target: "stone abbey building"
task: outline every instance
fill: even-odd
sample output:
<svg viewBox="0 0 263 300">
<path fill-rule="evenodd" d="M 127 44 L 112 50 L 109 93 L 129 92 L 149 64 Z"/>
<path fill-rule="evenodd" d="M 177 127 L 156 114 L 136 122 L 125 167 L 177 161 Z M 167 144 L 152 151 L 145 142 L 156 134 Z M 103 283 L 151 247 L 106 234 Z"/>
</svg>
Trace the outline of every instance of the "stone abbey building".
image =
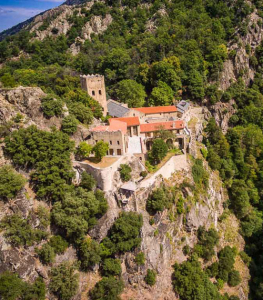
<svg viewBox="0 0 263 300">
<path fill-rule="evenodd" d="M 130 108 L 125 104 L 112 100 L 106 100 L 106 93 L 105 89 L 104 76 L 98 75 L 81 75 L 81 87 L 92 97 L 99 102 L 103 109 L 104 116 L 110 116 L 109 123 L 94 127 L 90 130 L 91 134 L 88 143 L 94 145 L 101 140 L 109 144 L 109 148 L 108 155 L 115 156 L 119 156 L 127 154 L 135 154 L 143 159 L 145 154 L 151 149 L 154 140 L 158 135 L 161 129 L 171 133 L 169 138 L 166 139 L 166 143 L 172 146 L 185 150 L 186 146 L 185 136 L 190 134 L 187 129 L 186 124 L 188 113 L 190 107 L 188 101 L 181 101 L 178 105 L 150 107 Z"/>
</svg>

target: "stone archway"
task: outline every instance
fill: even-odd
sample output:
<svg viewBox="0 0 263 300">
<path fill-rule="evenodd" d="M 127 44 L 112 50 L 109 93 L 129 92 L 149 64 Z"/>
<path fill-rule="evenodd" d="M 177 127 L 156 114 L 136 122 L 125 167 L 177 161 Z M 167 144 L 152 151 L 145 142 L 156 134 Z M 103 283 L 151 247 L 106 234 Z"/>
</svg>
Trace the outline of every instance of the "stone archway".
<svg viewBox="0 0 263 300">
<path fill-rule="evenodd" d="M 146 147 L 147 151 L 150 151 L 152 148 L 153 142 L 151 141 L 147 141 L 146 143 Z"/>
<path fill-rule="evenodd" d="M 167 145 L 169 149 L 172 149 L 174 146 L 173 140 L 170 138 L 171 139 L 167 139 L 166 142 Z"/>
</svg>

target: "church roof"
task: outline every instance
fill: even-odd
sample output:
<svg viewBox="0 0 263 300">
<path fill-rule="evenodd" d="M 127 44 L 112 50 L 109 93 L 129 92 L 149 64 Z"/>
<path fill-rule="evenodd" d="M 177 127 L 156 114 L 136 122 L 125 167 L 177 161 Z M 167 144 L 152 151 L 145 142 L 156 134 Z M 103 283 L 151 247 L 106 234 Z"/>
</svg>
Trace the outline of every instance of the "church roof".
<svg viewBox="0 0 263 300">
<path fill-rule="evenodd" d="M 119 118 L 124 116 L 128 113 L 130 109 L 129 108 L 124 106 L 120 103 L 118 103 L 115 101 L 109 100 L 107 103 L 108 113 L 110 116 Z"/>
</svg>

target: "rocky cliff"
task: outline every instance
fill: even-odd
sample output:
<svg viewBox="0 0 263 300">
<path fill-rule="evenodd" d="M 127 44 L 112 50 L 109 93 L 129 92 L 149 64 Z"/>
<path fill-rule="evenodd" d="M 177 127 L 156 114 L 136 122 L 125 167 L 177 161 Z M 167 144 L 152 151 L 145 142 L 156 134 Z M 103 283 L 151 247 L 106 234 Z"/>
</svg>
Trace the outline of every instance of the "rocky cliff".
<svg viewBox="0 0 263 300">
<path fill-rule="evenodd" d="M 263 29 L 262 25 L 263 21 L 261 17 L 258 15 L 256 9 L 252 14 L 250 14 L 246 20 L 244 20 L 244 29 L 237 28 L 234 38 L 229 42 L 228 46 L 228 50 L 230 58 L 224 62 L 223 72 L 221 74 L 219 80 L 219 85 L 222 90 L 226 90 L 232 83 L 236 81 L 240 75 L 248 86 L 252 82 L 254 78 L 255 72 L 253 65 L 249 58 L 255 54 L 256 47 L 260 45 L 263 37 Z"/>
</svg>

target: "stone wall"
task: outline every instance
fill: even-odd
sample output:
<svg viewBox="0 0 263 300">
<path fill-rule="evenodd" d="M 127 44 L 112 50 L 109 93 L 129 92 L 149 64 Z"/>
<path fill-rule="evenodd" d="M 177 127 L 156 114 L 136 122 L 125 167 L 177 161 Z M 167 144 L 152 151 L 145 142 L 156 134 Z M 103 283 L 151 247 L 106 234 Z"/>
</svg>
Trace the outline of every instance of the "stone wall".
<svg viewBox="0 0 263 300">
<path fill-rule="evenodd" d="M 169 179 L 173 174 L 174 172 L 182 170 L 187 170 L 189 167 L 187 160 L 186 154 L 182 154 L 184 155 L 179 155 L 171 157 L 160 169 L 149 178 L 146 179 L 142 181 L 139 187 L 140 188 L 146 188 L 153 185 L 157 179 L 157 178 L 162 177 L 165 179 Z"/>
</svg>

